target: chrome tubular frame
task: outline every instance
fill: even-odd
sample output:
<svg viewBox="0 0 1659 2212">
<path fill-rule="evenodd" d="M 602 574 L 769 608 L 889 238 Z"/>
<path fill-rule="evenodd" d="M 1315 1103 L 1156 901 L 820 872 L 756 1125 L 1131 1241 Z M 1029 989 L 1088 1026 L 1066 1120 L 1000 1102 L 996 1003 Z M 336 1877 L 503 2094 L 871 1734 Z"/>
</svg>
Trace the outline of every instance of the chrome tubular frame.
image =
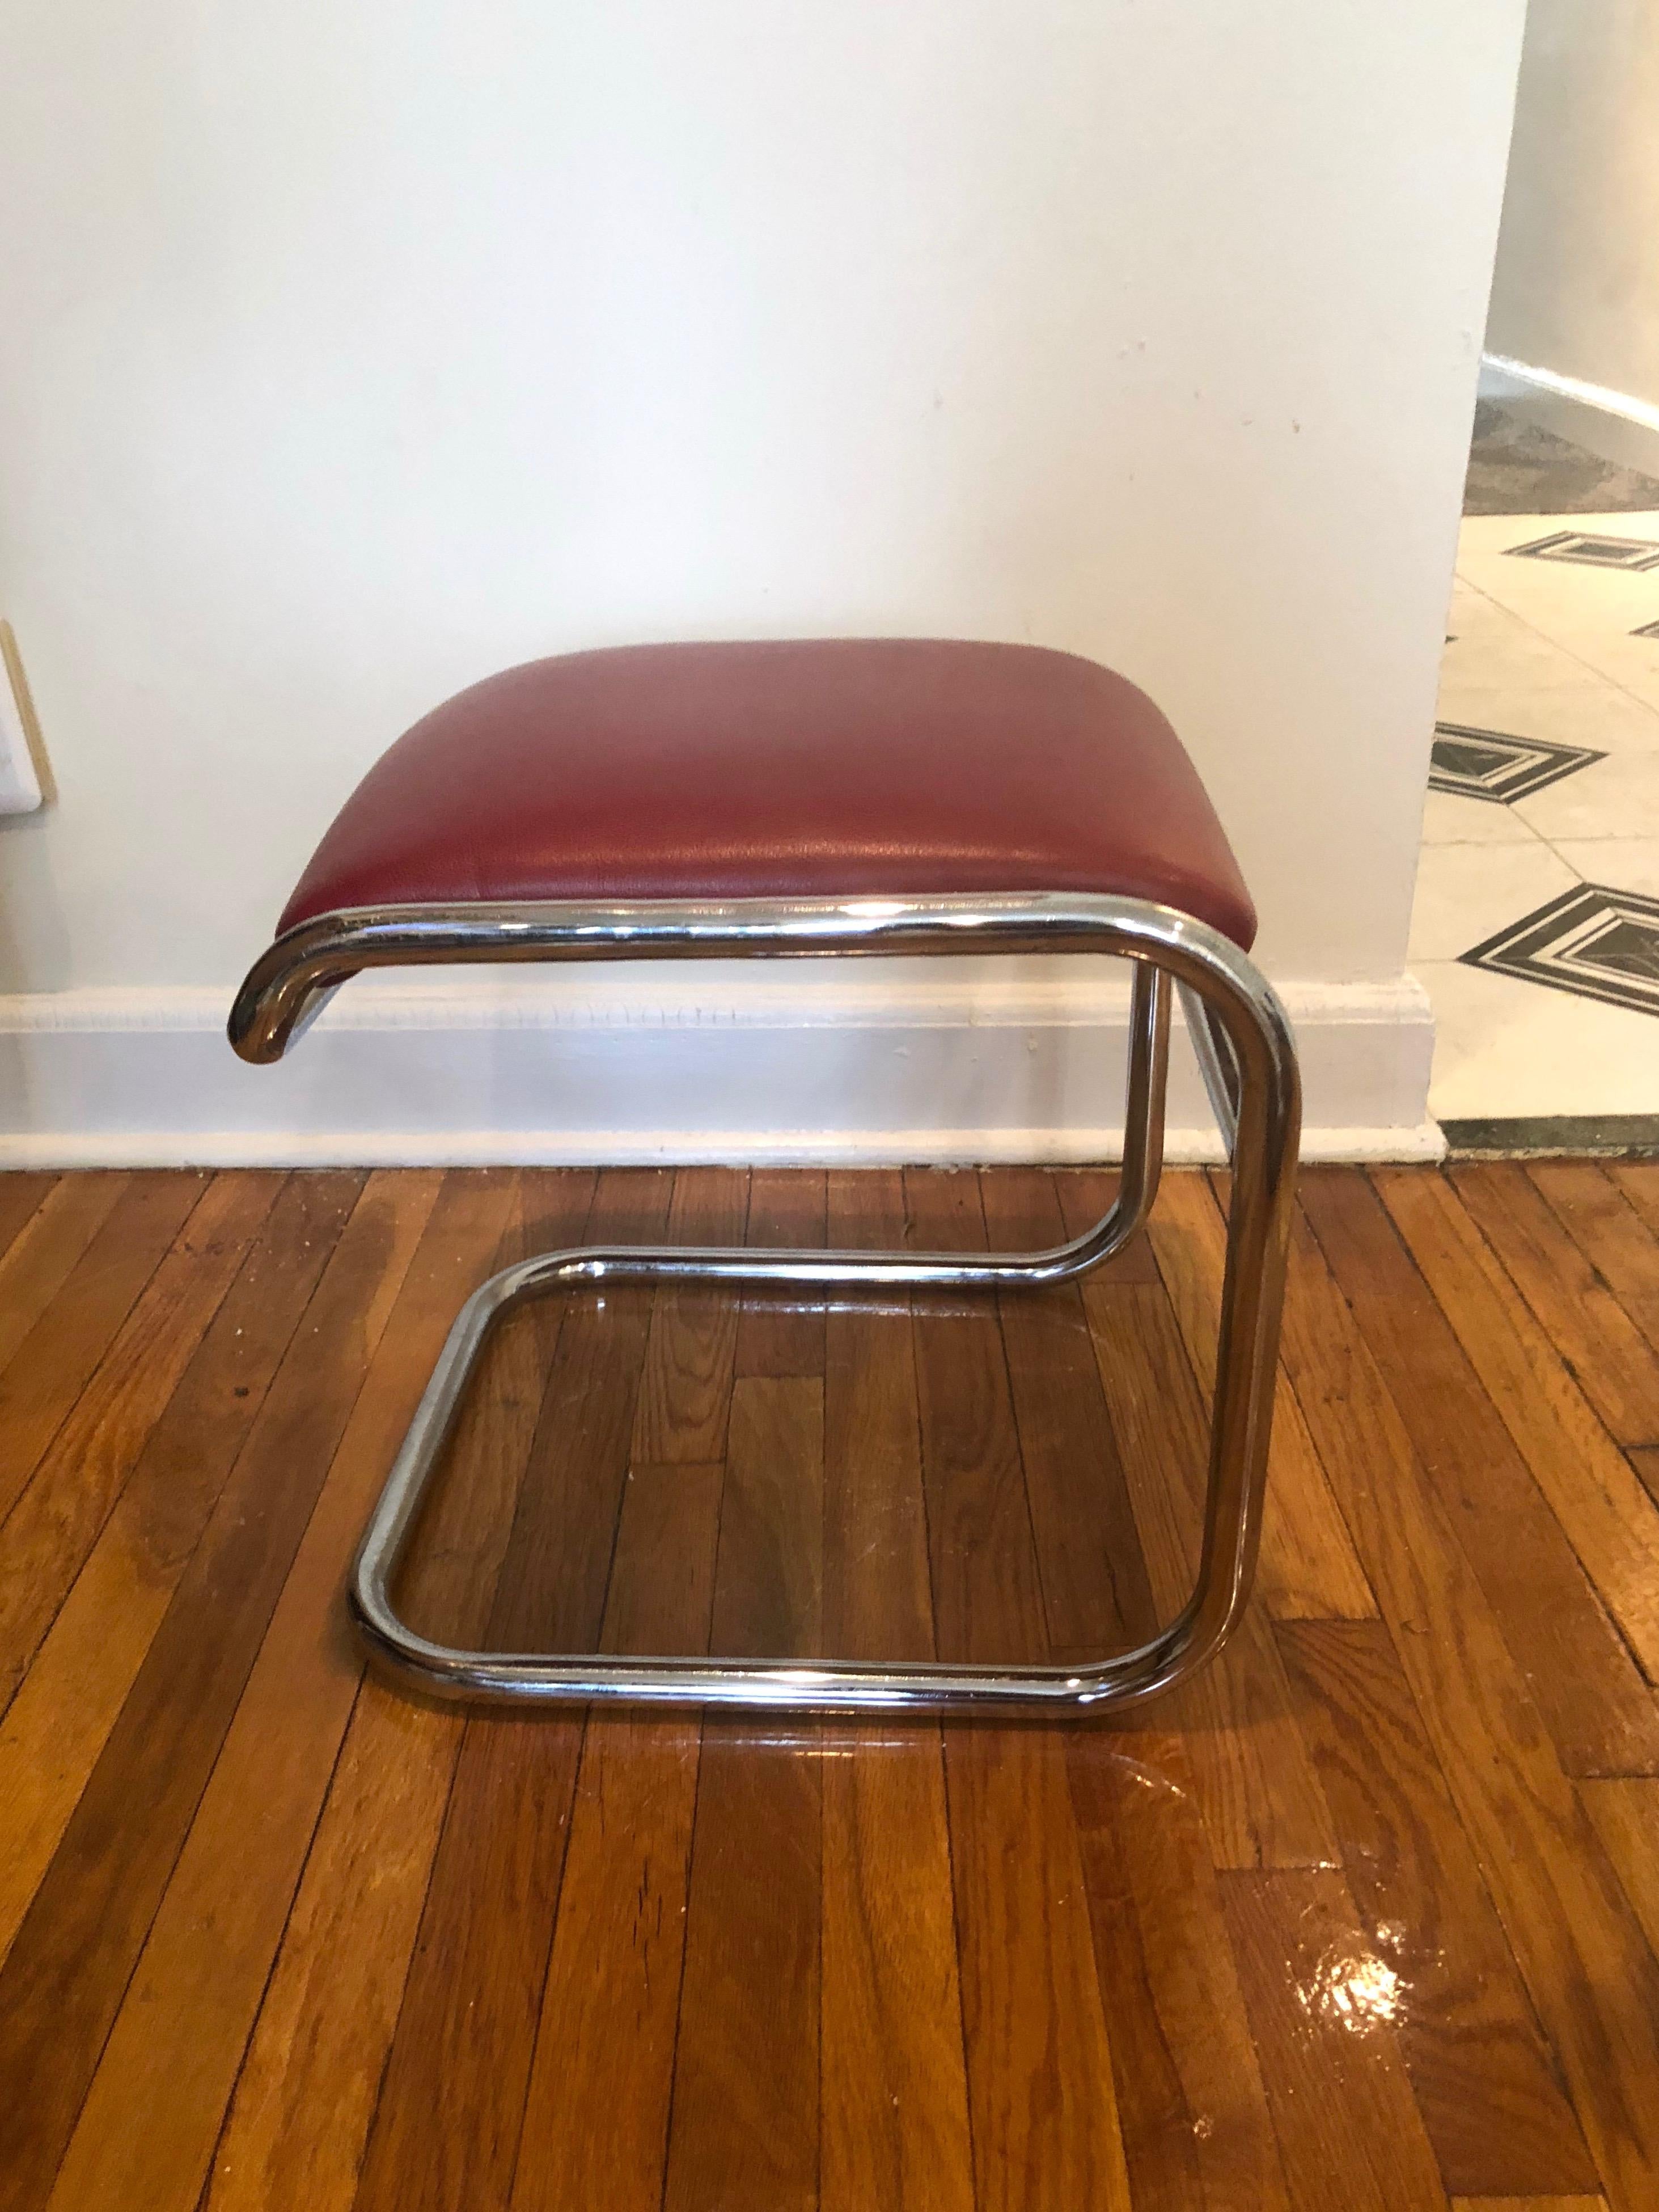
<svg viewBox="0 0 1659 2212">
<path fill-rule="evenodd" d="M 519 903 L 350 909 L 307 921 L 275 943 L 251 970 L 233 1009 L 228 1034 L 245 1060 L 275 1061 L 338 984 L 368 967 L 428 963 L 1054 951 L 1110 954 L 1134 963 L 1124 1163 L 1117 1202 L 1095 1228 L 1052 1251 L 995 1255 L 656 1247 L 579 1248 L 528 1259 L 483 1283 L 459 1315 L 370 1521 L 350 1577 L 350 1609 L 373 1655 L 413 1688 L 442 1697 L 535 1705 L 601 1699 L 826 1711 L 1090 1710 L 1140 1701 L 1167 1690 L 1216 1652 L 1241 1615 L 1253 1577 L 1267 1466 L 1285 1250 L 1299 1133 L 1299 1079 L 1293 1038 L 1282 1006 L 1254 963 L 1210 927 L 1169 908 L 1115 896 L 1054 894 L 887 899 Z M 1149 1213 L 1160 1175 L 1171 982 L 1179 988 L 1206 1084 L 1233 1164 L 1203 1546 L 1194 1590 L 1176 1617 L 1144 1645 L 1083 1667 L 501 1654 L 450 1648 L 417 1635 L 397 1614 L 389 1588 L 492 1324 L 518 1302 L 586 1284 L 695 1279 L 834 1290 L 916 1288 L 1010 1289 L 1075 1278 L 1121 1249 Z"/>
</svg>

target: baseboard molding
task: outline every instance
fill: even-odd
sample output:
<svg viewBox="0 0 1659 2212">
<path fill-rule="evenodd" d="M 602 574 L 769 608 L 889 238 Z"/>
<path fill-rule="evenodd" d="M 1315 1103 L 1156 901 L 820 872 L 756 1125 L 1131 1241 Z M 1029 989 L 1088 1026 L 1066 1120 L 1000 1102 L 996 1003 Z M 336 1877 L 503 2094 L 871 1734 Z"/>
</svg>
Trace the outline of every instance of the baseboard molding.
<svg viewBox="0 0 1659 2212">
<path fill-rule="evenodd" d="M 1516 407 L 1525 418 L 1613 464 L 1659 478 L 1659 405 L 1508 356 L 1488 353 L 1482 356 L 1479 390 L 1482 398 L 1502 400 Z"/>
<path fill-rule="evenodd" d="M 348 988 L 282 1065 L 246 1067 L 224 1042 L 227 989 L 94 990 L 0 998 L 0 1166 L 677 1163 L 1078 1162 L 1111 1159 L 1121 1149 L 1127 988 L 1104 962 L 951 962 L 716 963 L 445 975 L 439 982 L 362 981 Z M 1406 976 L 1385 984 L 1290 983 L 1283 993 L 1298 1034 L 1306 1088 L 1306 1157 L 1343 1160 L 1438 1158 L 1443 1146 L 1425 1110 L 1433 1022 L 1420 985 Z M 1172 1054 L 1168 1151 L 1173 1159 L 1218 1158 L 1220 1150 L 1191 1054 L 1179 1039 Z"/>
</svg>

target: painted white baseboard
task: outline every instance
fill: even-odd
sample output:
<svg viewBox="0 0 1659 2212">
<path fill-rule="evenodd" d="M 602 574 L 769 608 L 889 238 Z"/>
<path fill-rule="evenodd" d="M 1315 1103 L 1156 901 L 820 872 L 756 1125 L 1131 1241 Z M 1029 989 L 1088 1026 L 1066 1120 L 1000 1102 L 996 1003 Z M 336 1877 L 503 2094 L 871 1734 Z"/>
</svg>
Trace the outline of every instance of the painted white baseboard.
<svg viewBox="0 0 1659 2212">
<path fill-rule="evenodd" d="M 1111 1159 L 1121 1151 L 1127 987 L 1109 963 L 1034 961 L 725 963 L 471 974 L 350 984 L 280 1066 L 252 1068 L 235 1059 L 223 1036 L 229 990 L 173 988 L 0 997 L 0 1166 L 662 1162 L 883 1163 Z M 1291 984 L 1285 992 L 1304 1056 L 1308 1158 L 1401 1159 L 1438 1156 L 1442 1141 L 1425 1110 L 1433 1024 L 1422 988 L 1406 976 L 1385 985 Z M 1172 1159 L 1218 1158 L 1220 1150 L 1191 1054 L 1179 1036 L 1172 1051 L 1168 1148 Z"/>
<path fill-rule="evenodd" d="M 1517 407 L 1526 418 L 1612 463 L 1659 478 L 1659 405 L 1554 371 L 1496 354 L 1483 354 L 1479 387 L 1481 398 L 1504 400 Z"/>
</svg>

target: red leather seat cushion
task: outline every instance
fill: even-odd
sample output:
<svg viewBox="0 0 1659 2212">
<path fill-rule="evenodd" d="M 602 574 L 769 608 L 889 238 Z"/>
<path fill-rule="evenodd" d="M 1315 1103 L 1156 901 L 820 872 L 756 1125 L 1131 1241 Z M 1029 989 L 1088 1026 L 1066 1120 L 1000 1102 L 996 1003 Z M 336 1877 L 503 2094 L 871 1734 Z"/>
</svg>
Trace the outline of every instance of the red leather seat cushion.
<svg viewBox="0 0 1659 2212">
<path fill-rule="evenodd" d="M 511 668 L 464 691 L 413 726 L 371 769 L 328 830 L 283 915 L 282 929 L 330 910 L 384 905 L 520 900 L 906 895 L 1039 890 L 1115 892 L 1164 902 L 1206 921 L 1248 949 L 1256 922 L 1249 896 L 1202 785 L 1171 728 L 1146 696 L 1124 678 L 1077 656 L 1029 647 L 967 641 L 839 641 L 656 646 L 581 653 Z"/>
</svg>

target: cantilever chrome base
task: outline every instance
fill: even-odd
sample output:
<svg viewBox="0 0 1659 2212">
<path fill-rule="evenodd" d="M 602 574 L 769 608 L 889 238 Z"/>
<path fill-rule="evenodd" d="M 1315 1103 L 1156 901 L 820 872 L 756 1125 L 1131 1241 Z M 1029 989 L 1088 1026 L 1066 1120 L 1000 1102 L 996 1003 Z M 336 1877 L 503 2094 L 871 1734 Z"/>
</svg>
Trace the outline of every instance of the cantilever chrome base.
<svg viewBox="0 0 1659 2212">
<path fill-rule="evenodd" d="M 250 1060 L 276 1060 L 332 989 L 363 967 L 407 963 L 1055 951 L 1110 953 L 1135 963 L 1123 1175 L 1116 1204 L 1091 1231 L 1051 1252 L 986 1256 L 674 1248 L 584 1248 L 540 1256 L 501 1272 L 474 1293 L 457 1319 L 362 1540 L 349 1588 L 351 1610 L 369 1650 L 386 1668 L 426 1694 L 526 1705 L 610 1699 L 828 1711 L 1088 1710 L 1138 1702 L 1167 1690 L 1214 1655 L 1244 1608 L 1254 1571 L 1268 1447 L 1288 1220 L 1299 1134 L 1299 1079 L 1289 1023 L 1265 978 L 1226 939 L 1176 910 L 1127 898 L 1050 893 L 992 898 L 630 902 L 605 908 L 556 903 L 352 910 L 305 923 L 274 945 L 251 972 L 231 1016 L 231 1042 Z M 1193 1593 L 1176 1617 L 1146 1644 L 1089 1666 L 1060 1668 L 496 1654 L 446 1647 L 417 1635 L 396 1613 L 389 1587 L 492 1324 L 517 1302 L 593 1282 L 689 1279 L 822 1287 L 1011 1289 L 1075 1278 L 1119 1249 L 1146 1220 L 1159 1181 L 1171 981 L 1179 988 L 1210 1097 L 1232 1157 L 1232 1187 L 1202 1552 Z"/>
</svg>

